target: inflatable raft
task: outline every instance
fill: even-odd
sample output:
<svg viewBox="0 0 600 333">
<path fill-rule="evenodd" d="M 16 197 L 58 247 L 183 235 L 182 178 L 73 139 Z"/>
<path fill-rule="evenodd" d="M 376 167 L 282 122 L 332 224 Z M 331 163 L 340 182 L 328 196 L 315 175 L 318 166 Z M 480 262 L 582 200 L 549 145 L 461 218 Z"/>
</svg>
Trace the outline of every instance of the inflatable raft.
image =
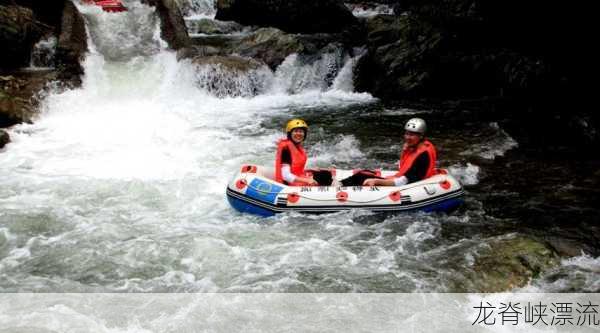
<svg viewBox="0 0 600 333">
<path fill-rule="evenodd" d="M 366 209 L 376 211 L 410 211 L 419 210 L 429 212 L 444 212 L 451 211 L 462 203 L 463 188 L 459 182 L 444 170 L 440 170 L 439 174 L 424 180 L 398 187 L 389 186 L 288 186 L 274 181 L 274 168 L 254 165 L 243 165 L 229 183 L 226 192 L 229 203 L 240 212 L 250 213 L 265 216 L 271 216 L 277 213 L 292 211 L 311 213 L 322 213 L 353 209 Z M 331 170 L 334 178 L 338 181 L 352 175 L 356 171 L 348 170 Z M 377 171 L 383 177 L 393 175 L 396 171 Z"/>
</svg>

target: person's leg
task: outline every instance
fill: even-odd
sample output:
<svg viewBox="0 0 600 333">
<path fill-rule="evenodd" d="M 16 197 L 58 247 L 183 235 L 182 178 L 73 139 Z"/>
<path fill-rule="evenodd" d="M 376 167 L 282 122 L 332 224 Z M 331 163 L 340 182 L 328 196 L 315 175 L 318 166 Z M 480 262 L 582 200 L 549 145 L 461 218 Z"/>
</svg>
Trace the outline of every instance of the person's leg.
<svg viewBox="0 0 600 333">
<path fill-rule="evenodd" d="M 368 170 L 361 170 L 353 175 L 342 180 L 341 181 L 342 185 L 345 186 L 362 186 L 362 185 L 364 181 L 365 180 L 369 178 L 374 178 L 383 179 L 383 178 L 375 175 L 375 172 Z"/>
<path fill-rule="evenodd" d="M 333 179 L 331 172 L 327 170 L 320 170 L 316 171 L 315 170 L 311 171 L 316 182 L 317 181 L 320 186 L 331 186 Z"/>
</svg>

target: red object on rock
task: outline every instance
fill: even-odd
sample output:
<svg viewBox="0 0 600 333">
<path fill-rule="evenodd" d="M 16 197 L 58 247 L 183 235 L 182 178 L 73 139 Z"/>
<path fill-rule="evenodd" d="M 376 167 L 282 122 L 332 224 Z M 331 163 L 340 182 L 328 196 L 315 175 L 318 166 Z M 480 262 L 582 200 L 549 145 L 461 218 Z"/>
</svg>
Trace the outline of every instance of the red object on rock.
<svg viewBox="0 0 600 333">
<path fill-rule="evenodd" d="M 103 10 L 107 12 L 120 12 L 127 11 L 127 9 L 122 3 L 120 0 L 84 0 L 85 3 L 92 4 L 102 7 Z"/>
</svg>

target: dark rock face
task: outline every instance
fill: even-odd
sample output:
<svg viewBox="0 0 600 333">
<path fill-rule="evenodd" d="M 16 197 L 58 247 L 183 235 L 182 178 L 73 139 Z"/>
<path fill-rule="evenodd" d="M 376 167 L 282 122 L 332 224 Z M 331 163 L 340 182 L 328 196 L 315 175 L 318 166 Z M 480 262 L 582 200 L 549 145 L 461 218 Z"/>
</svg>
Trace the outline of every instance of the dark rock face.
<svg viewBox="0 0 600 333">
<path fill-rule="evenodd" d="M 178 4 L 176 0 L 142 0 L 143 3 L 156 7 L 161 23 L 161 36 L 169 45 L 172 49 L 177 50 L 190 46 L 190 39 L 187 32 L 187 28 Z"/>
<path fill-rule="evenodd" d="M 0 68 L 16 68 L 28 65 L 30 56 L 34 43 L 38 41 L 40 37 L 51 30 L 51 28 L 36 20 L 33 11 L 28 8 L 17 6 L 4 6 L 0 5 L 0 44 L 4 50 L 0 54 Z"/>
<path fill-rule="evenodd" d="M 379 16 L 366 21 L 368 53 L 360 60 L 355 73 L 356 88 L 360 91 L 367 91 L 385 100 L 424 102 L 446 107 L 491 109 L 507 118 L 514 118 L 515 122 L 506 124 L 512 135 L 531 137 L 539 145 L 548 142 L 556 131 L 566 130 L 575 133 L 566 144 L 585 142 L 599 143 L 599 117 L 589 110 L 582 98 L 586 89 L 582 83 L 586 70 L 591 64 L 586 58 L 587 52 L 580 49 L 586 45 L 578 40 L 585 31 L 577 21 L 581 16 L 569 16 L 569 9 L 550 4 L 481 1 L 477 0 L 409 0 L 396 3 L 395 9 L 399 16 Z"/>
<path fill-rule="evenodd" d="M 4 147 L 6 144 L 10 142 L 10 138 L 8 134 L 8 133 L 3 130 L 0 130 L 0 149 Z"/>
<path fill-rule="evenodd" d="M 57 80 L 57 71 L 35 71 L 31 72 L 25 71 L 16 71 L 9 75 L 4 75 L 0 76 L 0 127 L 7 127 L 24 122 L 31 123 L 36 113 L 39 100 L 38 96 L 42 93 L 48 82 Z"/>
<path fill-rule="evenodd" d="M 57 67 L 60 73 L 59 77 L 74 84 L 78 85 L 82 82 L 80 77 L 84 72 L 81 63 L 87 51 L 87 37 L 84 19 L 72 2 L 67 2 L 65 5 L 62 18 L 61 31 L 58 41 L 56 56 Z"/>
<path fill-rule="evenodd" d="M 306 1 L 300 0 L 219 0 L 217 4 L 217 12 L 216 19 L 226 21 L 231 20 L 246 25 L 255 25 L 265 27 L 275 27 L 288 32 L 301 33 L 336 32 L 340 32 L 357 25 L 358 21 L 345 6 L 342 1 L 334 0 Z"/>
<path fill-rule="evenodd" d="M 36 0 L 0 0 L 0 5 L 16 5 L 28 8 L 32 10 L 37 20 L 49 26 L 54 27 L 60 26 L 63 8 L 66 1 L 64 0 L 46 0 L 42 1 Z"/>
</svg>

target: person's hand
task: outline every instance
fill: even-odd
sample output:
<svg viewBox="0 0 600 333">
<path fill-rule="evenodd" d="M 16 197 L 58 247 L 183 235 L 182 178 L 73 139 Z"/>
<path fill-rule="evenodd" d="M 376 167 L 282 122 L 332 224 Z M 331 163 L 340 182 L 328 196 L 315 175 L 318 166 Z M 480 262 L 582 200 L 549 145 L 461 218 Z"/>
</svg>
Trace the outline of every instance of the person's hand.
<svg viewBox="0 0 600 333">
<path fill-rule="evenodd" d="M 369 178 L 365 180 L 364 179 L 363 186 L 376 186 L 376 181 L 378 180 L 373 178 Z"/>
<path fill-rule="evenodd" d="M 304 177 L 299 181 L 306 183 L 311 186 L 318 185 L 318 183 L 312 176 L 310 177 Z"/>
</svg>

